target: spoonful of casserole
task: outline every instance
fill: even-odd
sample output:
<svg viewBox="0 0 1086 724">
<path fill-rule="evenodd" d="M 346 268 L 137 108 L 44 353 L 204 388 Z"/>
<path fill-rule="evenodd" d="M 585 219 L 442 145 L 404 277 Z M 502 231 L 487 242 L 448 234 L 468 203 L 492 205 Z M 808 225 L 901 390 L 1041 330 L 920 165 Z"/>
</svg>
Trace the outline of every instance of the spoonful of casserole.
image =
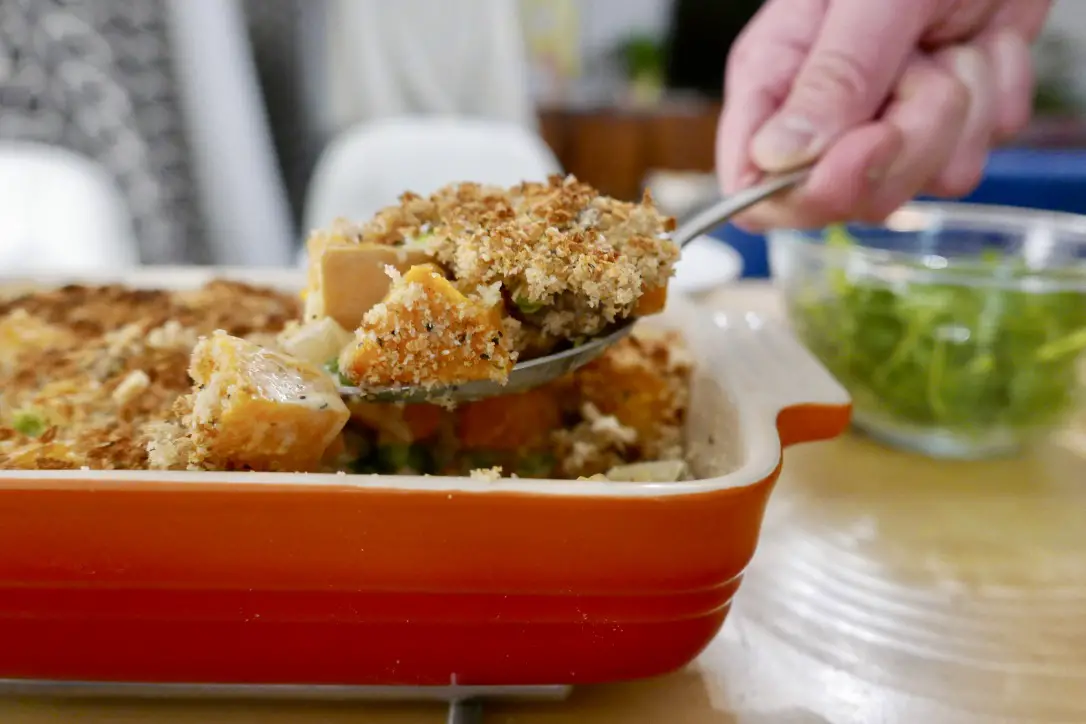
<svg viewBox="0 0 1086 724">
<path fill-rule="evenodd" d="M 648 197 L 636 204 L 611 199 L 569 176 L 504 188 L 465 183 L 448 186 L 426 198 L 409 193 L 361 226 L 342 221 L 310 235 L 304 323 L 281 336 L 283 349 L 323 365 L 336 376 L 342 396 L 378 401 L 453 403 L 524 391 L 555 379 L 587 363 L 631 331 L 636 319 L 663 311 L 667 299 L 668 282 L 683 245 L 742 210 L 803 180 L 806 172 L 797 172 L 729 197 L 675 230 L 674 220 L 659 214 Z"/>
</svg>

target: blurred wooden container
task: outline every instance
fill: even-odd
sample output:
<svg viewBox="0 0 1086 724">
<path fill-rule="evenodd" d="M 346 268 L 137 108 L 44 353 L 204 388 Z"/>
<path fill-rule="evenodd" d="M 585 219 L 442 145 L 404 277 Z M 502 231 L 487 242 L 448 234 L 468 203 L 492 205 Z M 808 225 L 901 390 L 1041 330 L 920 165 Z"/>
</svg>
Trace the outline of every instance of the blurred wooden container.
<svg viewBox="0 0 1086 724">
<path fill-rule="evenodd" d="M 714 141 L 720 105 L 697 100 L 670 100 L 651 107 L 598 106 L 570 107 L 547 106 L 540 110 L 541 133 L 566 170 L 609 195 L 628 200 L 639 199 L 647 173 L 653 169 L 710 172 L 714 169 Z"/>
</svg>

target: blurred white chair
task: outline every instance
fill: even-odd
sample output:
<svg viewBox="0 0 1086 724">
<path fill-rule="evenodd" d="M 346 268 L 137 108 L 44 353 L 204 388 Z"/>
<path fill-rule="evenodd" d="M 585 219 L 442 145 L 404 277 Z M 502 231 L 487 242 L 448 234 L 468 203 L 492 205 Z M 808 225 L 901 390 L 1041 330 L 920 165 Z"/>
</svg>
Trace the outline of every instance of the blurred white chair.
<svg viewBox="0 0 1086 724">
<path fill-rule="evenodd" d="M 117 240 L 135 238 L 140 261 L 153 264 L 208 262 L 256 266 L 292 264 L 294 233 L 267 126 L 239 0 L 169 0 L 164 2 L 35 0 L 31 2 L 0 2 L 0 86 L 0 139 L 39 144 L 35 152 L 20 151 L 19 166 L 33 165 L 39 196 L 3 222 L 10 229 L 22 223 L 19 239 L 27 239 L 21 213 L 45 209 L 45 200 L 75 221 L 65 203 L 57 204 L 53 188 L 70 190 L 85 204 L 95 197 L 104 205 L 100 212 L 81 206 L 79 219 L 90 224 L 92 216 L 105 225 L 114 215 L 114 192 L 120 195 L 130 231 L 118 234 Z M 69 236 L 63 249 L 52 239 L 39 242 L 52 253 L 51 264 L 73 270 L 75 264 L 91 264 L 91 245 L 79 234 Z M 37 236 L 60 228 L 62 220 L 39 218 Z M 40 154 L 42 145 L 67 149 L 72 153 L 29 158 Z M 11 236 L 2 240 L 10 252 L 16 243 Z M 107 176 L 111 191 L 98 181 Z"/>
<path fill-rule="evenodd" d="M 314 172 L 305 206 L 303 231 L 327 225 L 339 217 L 365 221 L 383 207 L 394 203 L 405 190 L 427 195 L 448 183 L 468 181 L 509 186 L 527 180 L 542 180 L 562 170 L 553 153 L 538 136 L 516 124 L 463 118 L 413 117 L 385 120 L 357 127 L 337 137 L 323 153 Z"/>
<path fill-rule="evenodd" d="M 110 271 L 138 264 L 139 254 L 128 210 L 121 192 L 101 165 L 73 151 L 44 144 L 0 141 L 0 276 L 54 271 L 63 272 Z"/>
<path fill-rule="evenodd" d="M 536 114 L 529 81 L 529 68 L 519 1 L 501 0 L 325 0 L 325 37 L 322 46 L 324 66 L 324 127 L 328 138 L 357 124 L 388 118 L 418 115 L 482 118 L 536 128 Z"/>
</svg>

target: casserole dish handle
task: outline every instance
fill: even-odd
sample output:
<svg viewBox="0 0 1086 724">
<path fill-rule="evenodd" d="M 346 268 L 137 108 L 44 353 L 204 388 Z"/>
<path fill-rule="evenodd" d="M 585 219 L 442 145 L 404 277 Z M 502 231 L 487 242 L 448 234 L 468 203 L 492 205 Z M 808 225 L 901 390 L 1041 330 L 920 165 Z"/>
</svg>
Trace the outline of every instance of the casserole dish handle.
<svg viewBox="0 0 1086 724">
<path fill-rule="evenodd" d="M 851 416 L 851 399 L 847 392 L 817 359 L 806 349 L 786 326 L 759 313 L 748 312 L 719 312 L 713 316 L 714 323 L 720 332 L 720 347 L 716 352 L 730 375 L 735 389 L 741 391 L 744 404 L 750 413 L 758 416 L 757 424 L 776 425 L 782 447 L 800 443 L 832 439 L 847 430 Z"/>
</svg>

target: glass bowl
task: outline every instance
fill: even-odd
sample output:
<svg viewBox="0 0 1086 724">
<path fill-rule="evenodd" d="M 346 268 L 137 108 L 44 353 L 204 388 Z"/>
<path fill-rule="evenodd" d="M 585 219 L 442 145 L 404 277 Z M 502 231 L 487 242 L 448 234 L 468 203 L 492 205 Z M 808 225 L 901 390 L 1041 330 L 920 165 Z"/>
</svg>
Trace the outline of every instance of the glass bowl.
<svg viewBox="0 0 1086 724">
<path fill-rule="evenodd" d="M 1062 424 L 1082 398 L 1086 341 L 1086 216 L 1003 207 L 917 202 L 896 211 L 883 226 L 852 225 L 816 231 L 780 230 L 769 235 L 771 268 L 784 294 L 789 318 L 801 339 L 853 395 L 855 425 L 878 439 L 937 457 L 976 458 L 1011 453 L 1035 437 Z"/>
</svg>

